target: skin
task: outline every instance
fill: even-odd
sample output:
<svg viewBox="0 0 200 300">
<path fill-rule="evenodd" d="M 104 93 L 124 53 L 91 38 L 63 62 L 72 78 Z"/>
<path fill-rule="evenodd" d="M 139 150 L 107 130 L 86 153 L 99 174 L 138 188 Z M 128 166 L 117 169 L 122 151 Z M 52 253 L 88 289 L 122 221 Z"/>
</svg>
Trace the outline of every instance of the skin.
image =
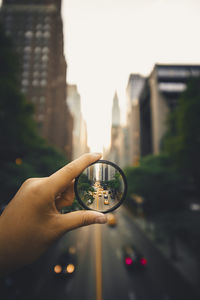
<svg viewBox="0 0 200 300">
<path fill-rule="evenodd" d="M 36 260 L 43 253 L 44 253 L 51 244 L 65 233 L 79 227 L 97 223 L 104 224 L 107 220 L 104 214 L 93 211 L 78 211 L 65 214 L 60 214 L 59 210 L 65 206 L 71 206 L 74 198 L 74 187 L 73 189 L 74 180 L 87 166 L 101 158 L 101 154 L 95 153 L 85 154 L 62 168 L 55 173 L 48 177 L 42 178 L 30 178 L 24 182 L 14 197 L 7 206 L 0 218 L 0 276 L 4 275 Z"/>
</svg>

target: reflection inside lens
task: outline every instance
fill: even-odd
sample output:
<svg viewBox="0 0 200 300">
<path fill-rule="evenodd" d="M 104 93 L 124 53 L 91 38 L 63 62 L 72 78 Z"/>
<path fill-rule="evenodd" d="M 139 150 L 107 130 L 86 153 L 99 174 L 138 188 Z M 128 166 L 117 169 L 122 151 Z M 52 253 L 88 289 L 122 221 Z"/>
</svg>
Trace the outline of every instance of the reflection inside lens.
<svg viewBox="0 0 200 300">
<path fill-rule="evenodd" d="M 117 205 L 121 200 L 123 195 L 124 189 L 124 182 L 122 177 L 120 173 L 117 169 L 110 165 L 103 163 L 97 163 L 92 165 L 85 169 L 83 173 L 79 176 L 77 187 L 77 191 L 80 198 L 85 205 L 90 208 L 99 211 L 107 211 L 111 209 Z"/>
</svg>

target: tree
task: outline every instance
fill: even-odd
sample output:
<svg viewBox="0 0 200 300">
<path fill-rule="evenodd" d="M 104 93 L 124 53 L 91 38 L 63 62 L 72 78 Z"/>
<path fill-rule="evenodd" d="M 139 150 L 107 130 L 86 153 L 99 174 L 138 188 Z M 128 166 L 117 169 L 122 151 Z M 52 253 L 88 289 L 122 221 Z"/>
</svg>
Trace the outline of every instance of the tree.
<svg viewBox="0 0 200 300">
<path fill-rule="evenodd" d="M 181 189 L 181 177 L 172 166 L 171 161 L 169 155 L 161 154 L 156 156 L 150 155 L 140 160 L 140 165 L 137 167 L 129 167 L 124 170 L 126 174 L 128 183 L 128 194 L 129 202 L 134 200 L 131 200 L 131 195 L 135 194 L 144 197 L 144 202 L 143 207 L 146 217 L 152 218 L 166 211 L 170 212 L 174 212 L 180 209 L 184 204 L 183 197 Z"/>
<path fill-rule="evenodd" d="M 200 78 L 194 78 L 188 82 L 186 91 L 182 94 L 179 100 L 177 107 L 174 112 L 170 116 L 168 121 L 169 129 L 164 139 L 164 150 L 169 153 L 173 160 L 175 164 L 185 175 L 188 179 L 193 179 L 195 184 L 196 190 L 200 200 L 200 167 L 199 169 L 200 161 L 200 116 Z"/>
</svg>

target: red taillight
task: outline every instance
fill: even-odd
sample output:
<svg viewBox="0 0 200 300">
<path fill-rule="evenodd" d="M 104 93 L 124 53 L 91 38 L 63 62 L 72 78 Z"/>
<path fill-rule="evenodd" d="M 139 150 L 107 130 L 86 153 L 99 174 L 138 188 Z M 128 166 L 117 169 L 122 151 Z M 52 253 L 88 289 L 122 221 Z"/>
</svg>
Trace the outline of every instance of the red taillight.
<svg viewBox="0 0 200 300">
<path fill-rule="evenodd" d="M 141 257 L 140 262 L 142 265 L 146 265 L 147 264 L 147 260 L 144 258 L 142 258 Z"/>
<path fill-rule="evenodd" d="M 126 265 L 130 265 L 134 262 L 133 261 L 130 257 L 126 257 L 125 260 Z"/>
</svg>

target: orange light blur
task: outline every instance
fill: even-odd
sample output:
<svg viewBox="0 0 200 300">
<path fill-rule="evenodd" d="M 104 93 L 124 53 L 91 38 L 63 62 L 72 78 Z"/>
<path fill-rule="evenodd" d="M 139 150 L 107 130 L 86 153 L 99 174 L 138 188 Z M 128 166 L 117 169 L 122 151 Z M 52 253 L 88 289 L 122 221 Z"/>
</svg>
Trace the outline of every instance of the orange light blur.
<svg viewBox="0 0 200 300">
<path fill-rule="evenodd" d="M 69 264 L 69 266 L 68 264 L 66 269 L 67 273 L 73 273 L 75 269 L 74 265 L 73 264 Z"/>
<path fill-rule="evenodd" d="M 16 158 L 15 162 L 17 165 L 21 165 L 22 163 L 22 159 L 20 158 Z"/>
<path fill-rule="evenodd" d="M 54 272 L 58 274 L 61 273 L 62 269 L 60 265 L 56 265 L 54 268 Z"/>
</svg>

